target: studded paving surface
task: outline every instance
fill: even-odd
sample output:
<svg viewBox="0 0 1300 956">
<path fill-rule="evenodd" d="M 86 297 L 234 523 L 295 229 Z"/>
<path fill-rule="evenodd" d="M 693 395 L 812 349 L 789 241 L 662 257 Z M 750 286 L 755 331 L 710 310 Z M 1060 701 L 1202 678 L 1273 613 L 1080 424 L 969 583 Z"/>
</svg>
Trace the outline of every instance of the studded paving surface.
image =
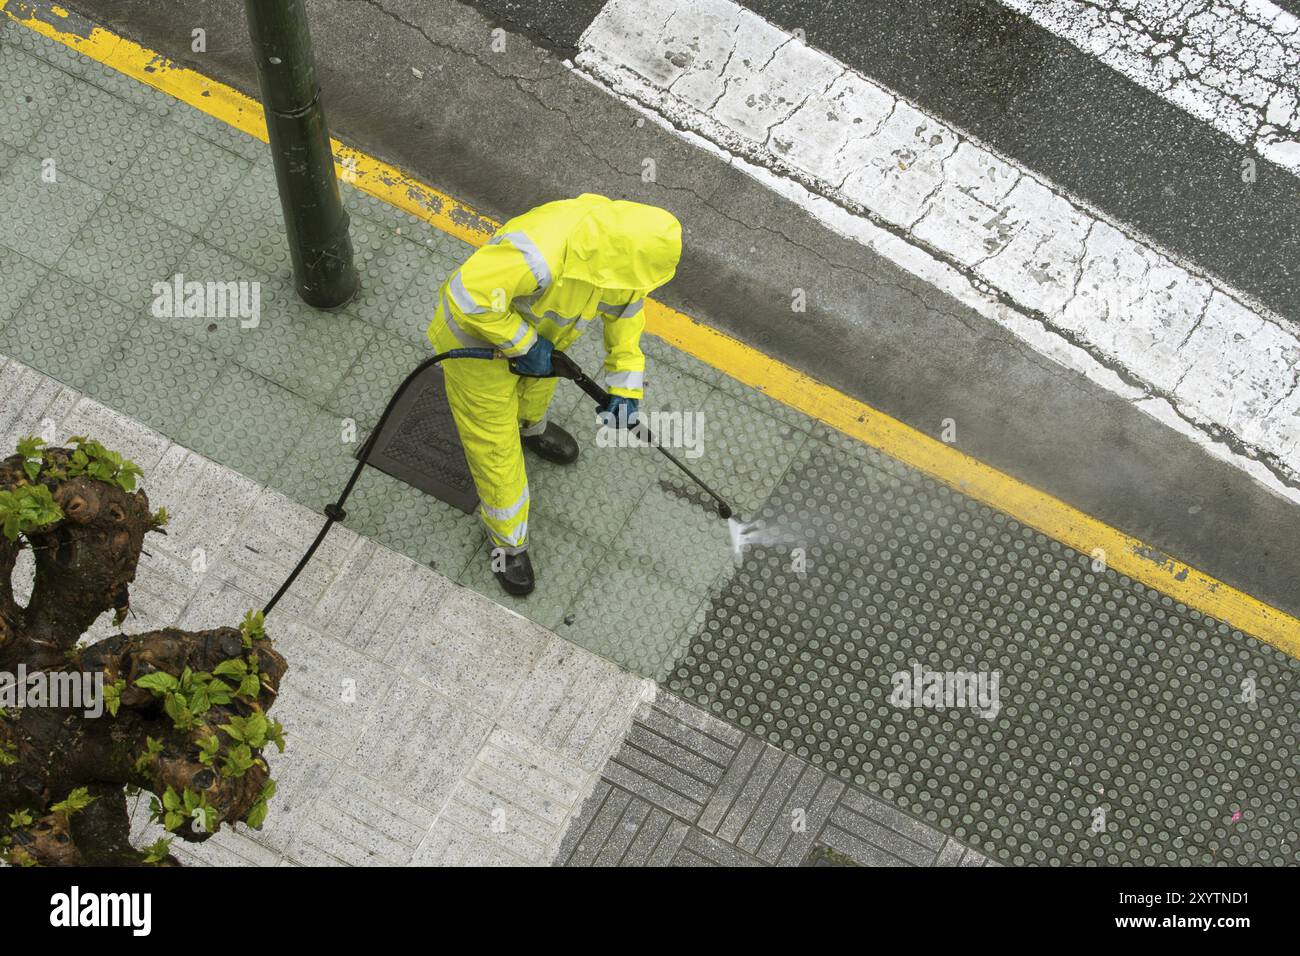
<svg viewBox="0 0 1300 956">
<path fill-rule="evenodd" d="M 532 461 L 534 559 L 545 586 L 528 601 L 502 597 L 487 571 L 481 533 L 470 517 L 372 469 L 351 498 L 346 528 L 443 574 L 635 673 L 662 680 L 698 706 L 1003 862 L 1295 862 L 1297 662 L 1170 603 L 932 484 L 647 336 L 649 410 L 705 410 L 726 434 L 709 432 L 697 470 L 735 499 L 743 514 L 795 525 L 798 540 L 752 551 L 737 569 L 725 533 L 654 453 L 597 448 L 586 400 L 563 388 L 551 413 L 583 442 L 583 461 L 572 470 Z M 333 498 L 352 467 L 355 448 L 392 388 L 421 357 L 433 290 L 470 250 L 414 219 L 345 186 L 365 288 L 356 303 L 335 316 L 312 312 L 293 297 L 265 147 L 29 32 L 0 21 L 0 128 L 0 350 L 142 421 L 151 428 L 315 510 Z M 911 709 L 889 705 L 890 675 L 918 663 L 924 668 L 1000 670 L 1002 711 L 989 721 L 961 709 Z M 152 284 L 179 271 L 188 278 L 257 281 L 263 293 L 260 323 L 245 329 L 236 319 L 158 318 L 150 310 Z M 263 542 L 275 559 L 244 568 L 263 588 L 293 563 L 283 539 Z M 113 163 L 103 160 L 101 125 L 87 119 L 86 103 L 125 129 Z M 478 846 L 448 836 L 437 859 L 470 859 Z M 527 753 L 509 738 L 490 739 L 484 723 L 481 754 Z M 586 336 L 574 353 L 586 369 L 598 367 L 599 337 Z M 399 782 L 413 794 L 445 785 L 417 771 Z M 701 825 L 691 846 L 714 846 L 715 830 Z M 1248 677 L 1258 686 L 1254 703 L 1236 702 Z M 171 607 L 173 585 L 158 581 L 156 601 Z M 802 545 L 806 571 L 786 570 Z M 48 158 L 59 171 L 54 183 L 40 177 Z M 358 773 L 386 772 L 382 755 Z M 318 748 L 343 754 L 326 732 Z M 619 488 L 592 508 L 593 491 Z M 428 822 L 414 809 L 400 827 Z M 834 846 L 814 860 L 838 860 Z"/>
<path fill-rule="evenodd" d="M 783 540 L 747 550 L 742 565 L 719 581 L 698 617 L 691 646 L 667 683 L 684 698 L 922 818 L 998 860 L 1015 864 L 1294 864 L 1300 811 L 1297 800 L 1297 661 L 1111 571 L 1093 569 L 1093 561 L 862 447 L 808 441 L 764 507 L 761 520 Z M 922 672 L 964 671 L 999 677 L 998 696 L 970 706 L 913 706 L 893 699 L 895 677 Z"/>
</svg>

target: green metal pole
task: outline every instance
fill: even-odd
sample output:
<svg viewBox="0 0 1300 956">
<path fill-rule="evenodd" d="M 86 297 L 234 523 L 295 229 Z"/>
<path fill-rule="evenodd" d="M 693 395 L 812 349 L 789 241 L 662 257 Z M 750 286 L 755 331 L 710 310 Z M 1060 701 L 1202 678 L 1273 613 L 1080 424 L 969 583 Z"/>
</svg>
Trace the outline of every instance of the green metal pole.
<svg viewBox="0 0 1300 956">
<path fill-rule="evenodd" d="M 348 228 L 350 222 L 342 204 L 314 65 L 311 39 L 303 0 L 245 0 L 247 15 L 298 293 L 306 303 L 319 308 L 339 308 L 354 298 L 358 285 Z"/>
</svg>

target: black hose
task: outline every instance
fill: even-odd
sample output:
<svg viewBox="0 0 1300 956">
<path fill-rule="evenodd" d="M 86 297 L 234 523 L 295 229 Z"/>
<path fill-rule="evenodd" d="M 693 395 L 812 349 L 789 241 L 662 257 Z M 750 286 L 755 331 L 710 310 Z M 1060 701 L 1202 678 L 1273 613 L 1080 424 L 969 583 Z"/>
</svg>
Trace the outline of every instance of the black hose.
<svg viewBox="0 0 1300 956">
<path fill-rule="evenodd" d="M 357 463 L 339 498 L 324 509 L 326 520 L 316 538 L 290 574 L 263 609 L 263 616 L 269 615 L 320 547 L 333 524 L 346 518 L 344 506 L 366 465 L 377 439 L 398 401 L 415 379 L 431 366 L 449 358 L 494 359 L 500 354 L 489 348 L 460 348 L 438 354 L 420 363 L 397 388 L 359 453 Z M 608 403 L 610 395 L 590 378 L 563 352 L 557 351 L 552 354 L 552 375 L 528 377 L 560 377 L 572 380 L 600 406 Z M 724 499 L 667 450 L 655 444 L 647 426 L 639 423 L 632 428 L 641 431 L 645 441 L 654 447 L 714 499 L 723 518 L 731 518 L 732 510 Z"/>
<path fill-rule="evenodd" d="M 317 551 L 335 522 L 344 520 L 347 514 L 343 507 L 367 464 L 371 452 L 377 439 L 398 401 L 415 379 L 432 366 L 448 358 L 493 359 L 498 354 L 490 348 L 465 348 L 451 350 L 436 355 L 420 363 L 396 389 L 360 452 L 356 466 L 338 499 L 323 509 L 327 519 L 313 542 L 293 570 L 263 609 L 263 616 L 269 615 Z"/>
</svg>

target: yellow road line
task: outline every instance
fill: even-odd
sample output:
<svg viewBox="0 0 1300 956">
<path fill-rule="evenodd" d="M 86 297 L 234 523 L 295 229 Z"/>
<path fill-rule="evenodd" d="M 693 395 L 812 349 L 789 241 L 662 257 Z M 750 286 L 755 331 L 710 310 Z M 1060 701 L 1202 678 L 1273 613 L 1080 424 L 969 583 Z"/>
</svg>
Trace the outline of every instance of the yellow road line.
<svg viewBox="0 0 1300 956">
<path fill-rule="evenodd" d="M 1084 554 L 1100 556 L 1111 569 L 1300 658 L 1300 621 L 1090 516 L 884 414 L 739 341 L 654 300 L 647 305 L 647 331 L 742 382 L 990 506 Z M 180 65 L 129 40 L 52 8 L 62 24 L 43 18 L 41 9 L 22 0 L 0 0 L 0 6 L 12 20 L 266 142 L 267 136 L 261 105 L 245 94 Z M 500 224 L 452 197 L 367 154 L 334 140 L 335 159 L 342 178 L 377 198 L 403 210 L 472 245 L 481 246 Z"/>
</svg>

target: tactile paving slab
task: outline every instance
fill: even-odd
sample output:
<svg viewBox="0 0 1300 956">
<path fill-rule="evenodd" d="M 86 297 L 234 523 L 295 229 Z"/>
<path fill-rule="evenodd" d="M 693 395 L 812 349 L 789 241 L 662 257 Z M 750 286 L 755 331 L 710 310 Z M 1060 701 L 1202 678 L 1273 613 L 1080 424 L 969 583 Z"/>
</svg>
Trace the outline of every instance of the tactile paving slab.
<svg viewBox="0 0 1300 956">
<path fill-rule="evenodd" d="M 376 438 L 368 460 L 370 465 L 469 514 L 475 513 L 478 497 L 458 436 L 446 395 L 442 370 L 435 364 L 414 380 L 397 403 L 383 429 Z"/>
<path fill-rule="evenodd" d="M 759 740 L 673 696 L 661 693 L 655 702 L 642 704 L 622 745 L 605 766 L 592 796 L 564 836 L 557 862 L 573 866 L 652 866 L 675 865 L 752 866 L 776 865 L 987 866 L 988 859 L 933 828 L 840 781 L 827 772 Z"/>
<path fill-rule="evenodd" d="M 1299 817 L 1297 795 L 1297 661 L 1115 572 L 894 462 L 851 454 L 812 437 L 761 510 L 770 543 L 747 549 L 741 566 L 719 578 L 697 620 L 689 649 L 670 677 L 669 687 L 711 712 L 917 816 L 996 859 L 1013 864 L 1294 864 Z M 923 688 L 935 674 L 998 675 L 997 707 L 943 706 L 944 701 L 894 695 L 920 667 Z"/>
</svg>

